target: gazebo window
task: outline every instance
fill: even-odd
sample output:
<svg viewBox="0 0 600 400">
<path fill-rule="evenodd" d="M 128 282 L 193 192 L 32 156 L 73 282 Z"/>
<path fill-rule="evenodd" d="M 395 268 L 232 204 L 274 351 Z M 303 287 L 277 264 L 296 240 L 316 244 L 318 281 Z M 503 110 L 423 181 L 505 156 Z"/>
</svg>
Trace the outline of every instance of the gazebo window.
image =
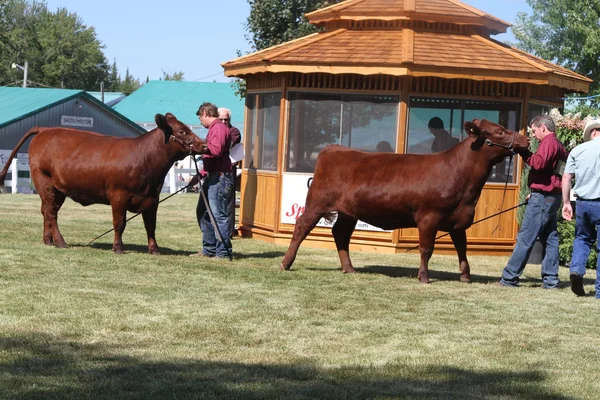
<svg viewBox="0 0 600 400">
<path fill-rule="evenodd" d="M 298 92 L 290 92 L 289 105 L 288 146 L 286 160 L 286 171 L 313 173 L 318 152 L 328 144 L 340 144 L 344 146 L 365 151 L 382 151 L 383 146 L 389 151 L 394 151 L 396 147 L 396 139 L 398 112 L 399 96 L 388 95 L 330 94 Z"/>
<path fill-rule="evenodd" d="M 280 104 L 281 93 L 275 93 L 248 94 L 246 101 L 247 110 L 246 133 L 246 159 L 248 164 L 248 168 L 253 169 L 272 171 L 277 171 L 278 138 L 279 134 Z"/>
<path fill-rule="evenodd" d="M 511 130 L 516 131 L 520 130 L 520 116 L 521 104 L 516 102 L 507 102 L 480 100 L 468 100 L 422 97 L 411 97 L 409 103 L 409 114 L 407 144 L 407 153 L 425 154 L 448 149 L 461 141 L 465 138 L 464 122 L 476 119 L 486 119 L 502 125 Z M 508 182 L 515 182 L 514 171 L 514 162 L 509 166 L 508 158 L 495 166 L 487 182 L 505 182 L 508 174 Z"/>
</svg>

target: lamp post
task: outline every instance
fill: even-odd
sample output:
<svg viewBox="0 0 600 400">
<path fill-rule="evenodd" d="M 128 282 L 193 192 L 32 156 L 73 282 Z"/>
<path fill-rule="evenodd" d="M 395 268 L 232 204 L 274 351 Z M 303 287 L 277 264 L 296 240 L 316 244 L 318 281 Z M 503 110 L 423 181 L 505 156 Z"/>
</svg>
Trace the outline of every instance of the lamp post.
<svg viewBox="0 0 600 400">
<path fill-rule="evenodd" d="M 24 66 L 24 67 L 18 64 L 14 63 L 12 63 L 12 68 L 18 68 L 24 71 L 23 87 L 26 88 L 27 86 L 28 65 L 28 61 L 25 61 Z"/>
</svg>

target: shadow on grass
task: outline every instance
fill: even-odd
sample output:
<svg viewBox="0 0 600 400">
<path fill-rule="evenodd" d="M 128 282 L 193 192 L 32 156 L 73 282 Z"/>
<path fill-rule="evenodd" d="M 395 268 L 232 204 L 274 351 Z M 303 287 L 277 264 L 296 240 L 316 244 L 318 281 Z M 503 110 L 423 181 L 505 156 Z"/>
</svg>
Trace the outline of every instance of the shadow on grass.
<svg viewBox="0 0 600 400">
<path fill-rule="evenodd" d="M 69 244 L 69 247 L 76 247 L 83 248 L 88 247 L 93 249 L 109 251 L 112 252 L 112 243 L 93 243 L 89 245 L 81 243 L 79 244 Z M 130 244 L 124 243 L 123 245 L 125 254 L 130 253 L 141 253 L 148 254 L 148 247 L 146 244 L 142 245 L 138 244 Z M 170 248 L 166 247 L 161 247 L 159 244 L 159 250 L 162 255 L 170 255 L 187 256 L 190 254 L 195 253 L 194 251 L 190 251 L 174 250 Z"/>
<path fill-rule="evenodd" d="M 251 253 L 249 252 L 240 253 L 236 252 L 234 247 L 234 259 L 245 259 L 258 258 L 265 259 L 270 258 L 281 259 L 285 254 L 285 252 L 279 251 L 254 252 Z"/>
<path fill-rule="evenodd" d="M 418 267 L 387 266 L 375 265 L 354 268 L 357 273 L 374 274 L 382 275 L 393 278 L 413 278 L 417 279 L 418 273 Z M 460 273 L 457 266 L 457 272 L 439 271 L 429 268 L 429 276 L 431 281 L 460 281 Z M 501 276 L 501 271 L 497 277 L 493 276 L 471 274 L 471 283 L 489 284 L 498 282 Z M 536 278 L 521 278 L 521 283 L 526 286 L 541 286 L 543 280 Z M 340 272 L 341 268 L 332 269 L 330 268 L 306 268 L 307 270 L 329 272 L 335 271 Z"/>
<path fill-rule="evenodd" d="M 72 341 L 63 341 L 45 334 L 34 334 L 29 336 L 0 338 L 0 386 L 6 399 L 192 399 L 202 398 L 253 399 L 311 399 L 362 399 L 385 398 L 422 399 L 474 399 L 503 398 L 567 400 L 572 398 L 551 391 L 545 387 L 549 377 L 538 371 L 517 372 L 497 371 L 476 372 L 461 368 L 440 365 L 418 366 L 397 363 L 379 367 L 363 367 L 321 368 L 305 362 L 298 364 L 252 364 L 195 360 L 177 360 L 170 362 L 154 362 L 139 358 L 120 355 L 101 345 L 86 345 Z"/>
</svg>

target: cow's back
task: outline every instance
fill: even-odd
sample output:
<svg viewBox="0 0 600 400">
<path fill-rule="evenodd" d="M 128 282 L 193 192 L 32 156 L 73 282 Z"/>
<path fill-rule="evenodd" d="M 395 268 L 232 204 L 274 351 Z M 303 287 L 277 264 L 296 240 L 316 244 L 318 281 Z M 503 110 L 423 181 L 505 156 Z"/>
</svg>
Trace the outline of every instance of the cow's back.
<svg viewBox="0 0 600 400">
<path fill-rule="evenodd" d="M 431 210 L 450 215 L 462 199 L 461 186 L 466 183 L 462 181 L 460 169 L 456 162 L 456 157 L 464 152 L 465 144 L 458 145 L 451 151 L 426 155 L 363 152 L 336 145 L 326 146 L 319 155 L 307 202 L 307 208 L 311 202 L 328 211 L 339 211 L 380 227 L 393 228 L 415 226 L 414 216 L 418 213 Z"/>
<path fill-rule="evenodd" d="M 41 179 L 49 178 L 55 188 L 82 204 L 102 203 L 109 204 L 107 192 L 114 184 L 126 179 L 129 175 L 139 173 L 139 163 L 134 162 L 135 154 L 141 150 L 135 148 L 135 139 L 112 137 L 90 132 L 73 129 L 57 128 L 44 128 L 32 139 L 29 149 L 29 163 L 32 174 L 41 173 Z"/>
</svg>

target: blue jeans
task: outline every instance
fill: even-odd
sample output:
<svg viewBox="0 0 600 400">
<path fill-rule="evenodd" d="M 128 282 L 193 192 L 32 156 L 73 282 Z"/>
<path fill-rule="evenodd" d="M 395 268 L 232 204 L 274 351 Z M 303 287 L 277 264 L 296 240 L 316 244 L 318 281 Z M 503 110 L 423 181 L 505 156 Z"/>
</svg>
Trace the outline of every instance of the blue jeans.
<svg viewBox="0 0 600 400">
<path fill-rule="evenodd" d="M 575 209 L 576 219 L 576 225 L 575 238 L 573 244 L 573 250 L 570 268 L 570 273 L 575 273 L 583 277 L 586 272 L 586 265 L 592 247 L 597 239 L 597 233 L 600 226 L 600 201 L 577 200 Z M 600 300 L 600 258 L 599 256 L 596 271 L 596 280 L 595 284 L 596 294 L 596 298 Z M 597 243 L 597 249 L 600 250 L 600 244 Z"/>
<path fill-rule="evenodd" d="M 529 256 L 537 238 L 543 246 L 542 255 L 542 287 L 547 288 L 557 288 L 559 284 L 558 272 L 559 266 L 559 244 L 557 228 L 557 211 L 561 204 L 561 194 L 545 194 L 533 192 L 527 204 L 521 227 L 518 234 L 515 247 L 507 265 L 503 271 L 501 283 L 508 286 L 519 286 L 519 279 L 527 263 Z"/>
<path fill-rule="evenodd" d="M 234 195 L 234 187 L 231 173 L 210 173 L 205 179 L 202 188 L 207 198 L 217 226 L 224 242 L 218 240 L 207 209 L 201 195 L 197 205 L 196 214 L 199 225 L 203 235 L 202 241 L 203 243 L 202 253 L 208 256 L 227 257 L 231 250 L 230 209 L 231 200 Z"/>
</svg>

